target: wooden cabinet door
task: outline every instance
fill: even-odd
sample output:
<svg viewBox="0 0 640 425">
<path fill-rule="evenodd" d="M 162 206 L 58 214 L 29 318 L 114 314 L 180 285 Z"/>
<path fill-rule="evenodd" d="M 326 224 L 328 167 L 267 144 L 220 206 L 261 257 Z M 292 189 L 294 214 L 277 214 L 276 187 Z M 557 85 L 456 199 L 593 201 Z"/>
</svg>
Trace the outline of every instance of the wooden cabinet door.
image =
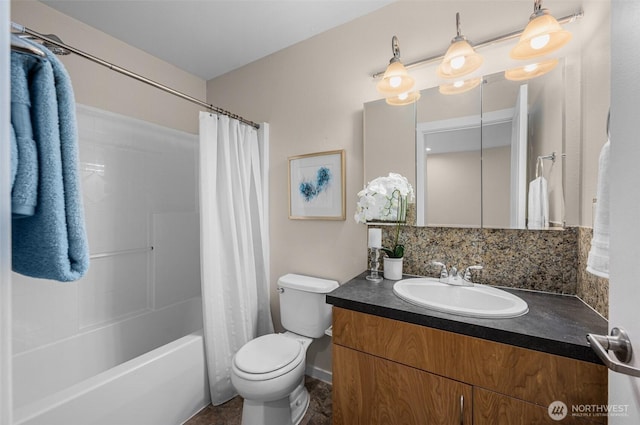
<svg viewBox="0 0 640 425">
<path fill-rule="evenodd" d="M 606 417 L 580 417 L 571 415 L 570 406 L 567 407 L 567 416 L 561 419 L 557 416 L 555 420 L 548 414 L 548 407 L 538 405 L 479 388 L 474 386 L 473 391 L 473 425 L 528 425 L 549 424 L 549 425 L 561 423 L 564 425 L 577 424 L 599 424 L 606 423 Z"/>
<path fill-rule="evenodd" d="M 407 366 L 334 344 L 333 349 L 333 425 L 340 425 L 472 425 L 472 387 L 468 385 Z"/>
</svg>

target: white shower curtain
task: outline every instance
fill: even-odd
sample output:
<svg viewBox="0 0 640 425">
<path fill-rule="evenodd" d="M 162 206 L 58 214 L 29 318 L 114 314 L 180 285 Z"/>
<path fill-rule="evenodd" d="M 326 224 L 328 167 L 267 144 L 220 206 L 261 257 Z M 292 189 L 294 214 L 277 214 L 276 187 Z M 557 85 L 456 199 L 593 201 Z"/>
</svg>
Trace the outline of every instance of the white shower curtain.
<svg viewBox="0 0 640 425">
<path fill-rule="evenodd" d="M 218 405 L 234 397 L 236 393 L 231 383 L 231 363 L 234 353 L 244 344 L 257 336 L 273 332 L 273 325 L 270 313 L 268 267 L 269 263 L 266 190 L 267 180 L 268 137 L 263 125 L 259 135 L 256 129 L 223 115 L 200 112 L 200 182 L 201 270 L 205 347 L 212 404 Z"/>
</svg>

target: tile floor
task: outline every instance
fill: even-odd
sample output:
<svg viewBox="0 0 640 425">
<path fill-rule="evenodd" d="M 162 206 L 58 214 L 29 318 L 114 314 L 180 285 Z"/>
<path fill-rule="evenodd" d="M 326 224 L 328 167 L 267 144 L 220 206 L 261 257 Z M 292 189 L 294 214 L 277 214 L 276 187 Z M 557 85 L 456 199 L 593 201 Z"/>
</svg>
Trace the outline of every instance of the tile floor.
<svg viewBox="0 0 640 425">
<path fill-rule="evenodd" d="M 306 376 L 306 386 L 310 394 L 310 405 L 300 425 L 330 425 L 332 416 L 331 385 L 313 378 Z M 238 396 L 223 405 L 217 406 L 210 405 L 206 407 L 183 425 L 241 425 L 242 402 L 242 398 Z"/>
</svg>

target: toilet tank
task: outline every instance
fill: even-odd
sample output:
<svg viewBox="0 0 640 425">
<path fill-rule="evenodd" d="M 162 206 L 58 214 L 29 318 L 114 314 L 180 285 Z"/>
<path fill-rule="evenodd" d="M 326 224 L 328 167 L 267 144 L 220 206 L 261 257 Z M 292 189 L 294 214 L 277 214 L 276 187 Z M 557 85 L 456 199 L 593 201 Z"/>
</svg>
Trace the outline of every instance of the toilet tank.
<svg viewBox="0 0 640 425">
<path fill-rule="evenodd" d="M 339 286 L 337 281 L 295 274 L 288 274 L 281 277 L 278 281 L 278 287 L 282 325 L 287 330 L 297 334 L 313 338 L 318 338 L 324 335 L 324 331 L 331 326 L 331 305 L 326 303 L 326 294 L 334 290 Z"/>
</svg>

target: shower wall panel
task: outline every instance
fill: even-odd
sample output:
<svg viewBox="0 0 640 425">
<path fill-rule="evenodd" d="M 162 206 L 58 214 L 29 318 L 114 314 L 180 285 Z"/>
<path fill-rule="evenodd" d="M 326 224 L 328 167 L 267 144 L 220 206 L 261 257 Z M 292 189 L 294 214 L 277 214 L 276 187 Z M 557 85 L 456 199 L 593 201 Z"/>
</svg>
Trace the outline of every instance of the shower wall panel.
<svg viewBox="0 0 640 425">
<path fill-rule="evenodd" d="M 61 389 L 56 384 L 38 385 L 29 370 L 35 368 L 30 359 L 39 362 L 38 369 L 46 374 L 47 366 L 64 375 L 66 368 L 74 368 L 66 374 L 75 381 L 84 379 L 201 328 L 201 316 L 191 310 L 200 308 L 199 227 L 198 205 L 197 136 L 79 105 L 80 170 L 90 249 L 92 256 L 89 272 L 78 282 L 62 283 L 13 274 L 13 323 L 14 387 L 16 405 Z M 65 364 L 61 359 L 42 364 L 47 352 L 72 358 L 69 352 L 88 339 L 108 338 L 108 352 L 86 361 Z M 144 338 L 121 332 L 126 323 L 153 323 L 154 329 L 140 330 L 138 325 L 128 327 L 145 333 Z M 156 323 L 156 319 L 146 321 L 145 317 L 166 318 L 172 323 Z"/>
</svg>

